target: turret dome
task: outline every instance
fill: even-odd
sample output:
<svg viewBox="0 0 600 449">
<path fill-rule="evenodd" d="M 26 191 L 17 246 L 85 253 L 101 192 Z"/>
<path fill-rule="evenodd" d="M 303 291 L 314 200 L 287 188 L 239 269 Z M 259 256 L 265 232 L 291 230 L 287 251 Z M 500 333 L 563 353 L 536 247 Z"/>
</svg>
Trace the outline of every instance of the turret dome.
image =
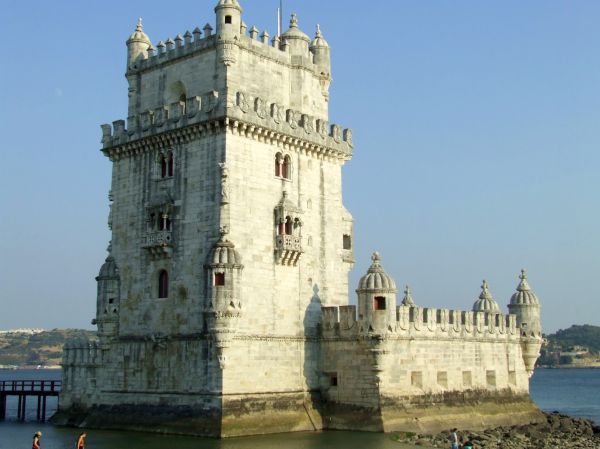
<svg viewBox="0 0 600 449">
<path fill-rule="evenodd" d="M 378 252 L 374 252 L 372 256 L 372 264 L 365 275 L 360 280 L 357 292 L 372 291 L 383 291 L 381 290 L 396 292 L 396 285 L 394 281 L 384 270 L 380 263 L 380 256 Z"/>
<path fill-rule="evenodd" d="M 214 268 L 218 267 L 237 268 L 243 268 L 241 257 L 239 253 L 235 248 L 235 245 L 229 241 L 221 238 L 213 247 L 209 255 L 209 265 Z"/>
<path fill-rule="evenodd" d="M 237 0 L 220 0 L 215 8 L 215 10 L 226 7 L 230 8 L 234 8 L 239 10 L 241 13 L 242 9 L 241 6 Z"/>
<path fill-rule="evenodd" d="M 291 17 L 290 24 L 290 28 L 281 36 L 285 40 L 296 40 L 294 39 L 302 40 L 310 44 L 311 40 L 306 34 L 299 29 L 298 24 L 297 16 L 294 12 Z"/>
<path fill-rule="evenodd" d="M 317 48 L 327 48 L 330 46 L 329 45 L 325 39 L 324 39 L 320 29 L 320 25 L 317 24 L 316 34 L 314 39 L 311 44 L 310 49 L 313 50 Z"/>
<path fill-rule="evenodd" d="M 152 44 L 148 36 L 144 33 L 142 23 L 142 18 L 139 18 L 135 31 L 132 33 L 127 41 L 127 45 L 135 42 L 144 43 L 150 45 Z"/>
<path fill-rule="evenodd" d="M 111 254 L 105 259 L 105 263 L 102 266 L 99 272 L 97 279 L 106 279 L 115 278 L 119 276 L 119 272 L 114 258 Z"/>
<path fill-rule="evenodd" d="M 497 303 L 494 299 L 489 291 L 489 287 L 487 281 L 484 279 L 482 287 L 481 285 L 482 291 L 478 300 L 474 304 L 472 310 L 475 312 L 493 312 L 500 313 L 500 309 Z"/>
<path fill-rule="evenodd" d="M 519 285 L 517 287 L 517 292 L 512 295 L 510 302 L 511 305 L 539 305 L 539 301 L 537 297 L 530 287 L 527 280 L 526 270 L 521 270 L 520 281 Z"/>
</svg>

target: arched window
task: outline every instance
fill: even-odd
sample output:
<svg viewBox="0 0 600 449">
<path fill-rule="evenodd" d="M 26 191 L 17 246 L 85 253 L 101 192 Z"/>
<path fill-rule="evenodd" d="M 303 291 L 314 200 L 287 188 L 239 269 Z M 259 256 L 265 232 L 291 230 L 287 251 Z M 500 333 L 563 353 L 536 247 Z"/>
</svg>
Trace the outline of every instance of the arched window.
<svg viewBox="0 0 600 449">
<path fill-rule="evenodd" d="M 285 235 L 285 223 L 281 222 L 278 225 L 278 235 Z"/>
<path fill-rule="evenodd" d="M 158 297 L 161 298 L 168 298 L 168 291 L 169 285 L 168 272 L 165 270 L 161 270 L 159 274 L 158 283 Z"/>
<path fill-rule="evenodd" d="M 288 235 L 292 235 L 293 233 L 293 222 L 291 218 L 290 216 L 286 217 L 285 228 L 285 234 Z"/>
<path fill-rule="evenodd" d="M 282 165 L 281 172 L 281 176 L 285 179 L 291 179 L 291 160 L 290 156 L 286 155 L 284 158 Z"/>
<path fill-rule="evenodd" d="M 280 177 L 281 175 L 281 168 L 282 158 L 283 160 L 281 153 L 277 153 L 275 156 L 275 175 L 276 177 Z"/>
<path fill-rule="evenodd" d="M 167 157 L 167 176 L 172 177 L 173 177 L 174 173 L 174 159 L 172 151 L 171 153 L 170 151 Z"/>
<path fill-rule="evenodd" d="M 161 156 L 161 178 L 166 178 L 168 173 L 168 168 L 167 159 L 163 156 Z"/>
</svg>

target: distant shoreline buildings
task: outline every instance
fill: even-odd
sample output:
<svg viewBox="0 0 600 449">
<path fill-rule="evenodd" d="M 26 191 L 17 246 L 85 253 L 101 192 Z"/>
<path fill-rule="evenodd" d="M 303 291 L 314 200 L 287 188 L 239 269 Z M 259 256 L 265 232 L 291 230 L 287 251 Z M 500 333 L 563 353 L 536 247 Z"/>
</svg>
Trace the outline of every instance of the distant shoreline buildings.
<svg viewBox="0 0 600 449">
<path fill-rule="evenodd" d="M 38 328 L 16 328 L 18 329 L 0 330 L 0 335 L 11 334 L 29 335 L 33 335 L 41 333 L 46 331 L 46 329 Z"/>
</svg>

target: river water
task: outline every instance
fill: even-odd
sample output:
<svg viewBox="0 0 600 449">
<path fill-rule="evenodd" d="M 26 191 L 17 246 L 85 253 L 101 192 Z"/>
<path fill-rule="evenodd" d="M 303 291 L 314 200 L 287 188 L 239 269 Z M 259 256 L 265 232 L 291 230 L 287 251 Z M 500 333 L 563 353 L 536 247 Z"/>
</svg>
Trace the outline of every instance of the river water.
<svg viewBox="0 0 600 449">
<path fill-rule="evenodd" d="M 87 448 L 92 449 L 355 449 L 406 449 L 410 448 L 392 440 L 389 435 L 369 433 L 350 432 L 299 433 L 218 440 L 188 437 L 166 436 L 144 433 L 89 430 Z M 600 369 L 538 369 L 531 380 L 531 393 L 534 400 L 543 411 L 559 411 L 566 414 L 590 418 L 600 425 Z M 35 416 L 35 400 L 28 404 L 28 422 L 22 423 L 16 422 L 16 401 L 8 401 L 7 421 L 0 423 L 0 449 L 30 449 L 33 434 L 38 430 L 43 432 L 42 449 L 67 449 L 74 448 L 79 429 L 60 428 L 34 422 Z M 44 379 L 51 380 L 60 378 L 60 370 L 32 370 L 4 371 L 0 370 L 0 380 L 7 379 Z M 48 402 L 50 416 L 56 406 L 56 401 L 51 398 Z"/>
</svg>

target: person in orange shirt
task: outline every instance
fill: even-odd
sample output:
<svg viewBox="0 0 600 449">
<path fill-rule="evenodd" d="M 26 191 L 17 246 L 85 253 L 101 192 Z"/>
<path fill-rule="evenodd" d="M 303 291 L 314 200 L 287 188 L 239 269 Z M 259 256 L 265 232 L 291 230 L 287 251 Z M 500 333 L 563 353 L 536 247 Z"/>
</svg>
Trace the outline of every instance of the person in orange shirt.
<svg viewBox="0 0 600 449">
<path fill-rule="evenodd" d="M 39 431 L 35 433 L 33 438 L 32 449 L 41 449 L 40 442 L 40 438 L 42 435 L 43 434 Z"/>
<path fill-rule="evenodd" d="M 86 433 L 82 432 L 78 437 L 76 449 L 85 449 L 85 443 Z"/>
</svg>

